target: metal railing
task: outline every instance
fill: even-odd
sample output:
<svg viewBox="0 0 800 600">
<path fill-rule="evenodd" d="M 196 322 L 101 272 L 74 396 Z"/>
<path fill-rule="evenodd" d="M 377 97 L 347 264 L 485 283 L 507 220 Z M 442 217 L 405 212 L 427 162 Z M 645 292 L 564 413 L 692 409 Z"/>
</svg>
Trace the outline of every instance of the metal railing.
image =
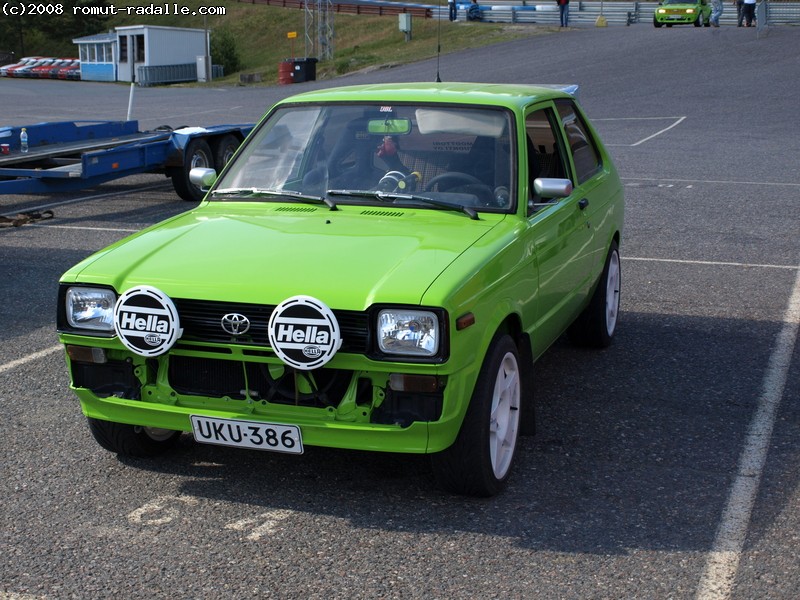
<svg viewBox="0 0 800 600">
<path fill-rule="evenodd" d="M 156 66 L 141 66 L 137 68 L 137 84 L 143 87 L 173 83 L 192 82 L 198 81 L 196 63 Z M 224 71 L 222 65 L 212 65 L 212 79 L 220 78 L 224 76 Z"/>
<path fill-rule="evenodd" d="M 609 25 L 629 25 L 633 23 L 652 23 L 655 10 L 658 6 L 658 2 L 618 1 L 607 2 L 579 0 L 570 2 L 569 21 L 571 25 L 583 25 L 596 24 L 601 13 Z M 490 0 L 486 4 L 480 3 L 482 20 L 487 22 L 530 23 L 556 25 L 560 23 L 559 13 L 555 2 L 531 0 Z M 766 26 L 791 24 L 800 25 L 800 2 L 788 2 L 761 0 L 757 7 L 757 22 L 760 29 Z M 737 9 L 729 0 L 725 0 L 723 13 L 720 19 L 720 25 L 733 26 L 737 24 Z M 466 10 L 470 4 L 458 2 L 458 21 L 466 20 Z M 439 18 L 447 18 L 447 12 L 438 12 Z"/>
</svg>

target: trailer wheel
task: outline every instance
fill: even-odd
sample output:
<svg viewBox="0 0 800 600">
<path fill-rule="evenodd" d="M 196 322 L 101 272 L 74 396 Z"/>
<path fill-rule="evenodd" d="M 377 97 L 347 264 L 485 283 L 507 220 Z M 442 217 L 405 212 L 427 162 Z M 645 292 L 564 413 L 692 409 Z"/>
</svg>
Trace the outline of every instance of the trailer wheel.
<svg viewBox="0 0 800 600">
<path fill-rule="evenodd" d="M 217 172 L 219 174 L 231 159 L 238 148 L 240 141 L 236 136 L 229 134 L 219 139 L 214 146 L 214 165 Z"/>
<path fill-rule="evenodd" d="M 183 199 L 187 201 L 198 202 L 202 200 L 206 193 L 189 181 L 189 173 L 192 168 L 214 168 L 212 152 L 207 142 L 202 139 L 192 139 L 186 147 L 183 167 L 179 167 L 172 170 L 171 175 L 173 185 L 178 195 Z"/>
</svg>

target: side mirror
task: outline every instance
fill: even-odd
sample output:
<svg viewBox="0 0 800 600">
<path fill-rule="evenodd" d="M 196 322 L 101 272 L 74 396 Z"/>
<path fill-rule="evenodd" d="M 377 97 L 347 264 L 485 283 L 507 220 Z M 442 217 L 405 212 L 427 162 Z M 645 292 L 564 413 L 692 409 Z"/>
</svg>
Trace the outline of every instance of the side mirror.
<svg viewBox="0 0 800 600">
<path fill-rule="evenodd" d="M 533 183 L 534 191 L 534 197 L 528 201 L 528 213 L 529 215 L 537 211 L 541 208 L 553 205 L 553 200 L 567 197 L 572 194 L 573 188 L 571 180 L 567 179 L 545 178 L 536 178 Z"/>
<path fill-rule="evenodd" d="M 567 197 L 572 194 L 573 188 L 571 180 L 567 179 L 545 178 L 536 178 L 534 181 L 534 190 L 538 198 L 549 199 L 562 198 Z"/>
<path fill-rule="evenodd" d="M 213 185 L 218 175 L 214 169 L 197 167 L 191 169 L 189 173 L 189 179 L 192 184 L 203 190 L 208 190 Z"/>
</svg>

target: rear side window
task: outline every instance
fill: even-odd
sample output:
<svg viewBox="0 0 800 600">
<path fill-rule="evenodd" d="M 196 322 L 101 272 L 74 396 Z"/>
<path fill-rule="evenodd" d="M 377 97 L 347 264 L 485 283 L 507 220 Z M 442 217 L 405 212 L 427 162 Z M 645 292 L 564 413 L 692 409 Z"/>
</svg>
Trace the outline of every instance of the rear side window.
<svg viewBox="0 0 800 600">
<path fill-rule="evenodd" d="M 569 148 L 572 155 L 576 173 L 577 184 L 584 183 L 603 167 L 595 144 L 584 121 L 575 108 L 573 102 L 566 100 L 559 100 L 556 104 L 566 135 Z"/>
</svg>

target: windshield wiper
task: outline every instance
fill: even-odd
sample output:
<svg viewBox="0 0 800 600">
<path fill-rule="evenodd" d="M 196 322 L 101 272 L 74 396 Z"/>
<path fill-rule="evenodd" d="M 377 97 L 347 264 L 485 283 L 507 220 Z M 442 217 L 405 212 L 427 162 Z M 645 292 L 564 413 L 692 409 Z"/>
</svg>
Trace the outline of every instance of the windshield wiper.
<svg viewBox="0 0 800 600">
<path fill-rule="evenodd" d="M 406 194 L 390 192 L 362 190 L 352 190 L 341 189 L 337 190 L 328 190 L 326 194 L 336 196 L 349 196 L 370 198 L 374 198 L 383 201 L 393 201 L 397 200 L 422 202 L 436 207 L 464 213 L 472 219 L 477 221 L 479 218 L 478 213 L 472 208 L 457 204 L 434 199 L 429 197 L 413 194 Z"/>
<path fill-rule="evenodd" d="M 211 191 L 211 196 L 235 196 L 258 197 L 262 196 L 290 198 L 302 202 L 315 203 L 319 204 L 323 203 L 328 206 L 331 210 L 338 210 L 335 202 L 329 198 L 305 194 L 291 190 L 274 190 L 254 188 L 223 188 Z"/>
</svg>

